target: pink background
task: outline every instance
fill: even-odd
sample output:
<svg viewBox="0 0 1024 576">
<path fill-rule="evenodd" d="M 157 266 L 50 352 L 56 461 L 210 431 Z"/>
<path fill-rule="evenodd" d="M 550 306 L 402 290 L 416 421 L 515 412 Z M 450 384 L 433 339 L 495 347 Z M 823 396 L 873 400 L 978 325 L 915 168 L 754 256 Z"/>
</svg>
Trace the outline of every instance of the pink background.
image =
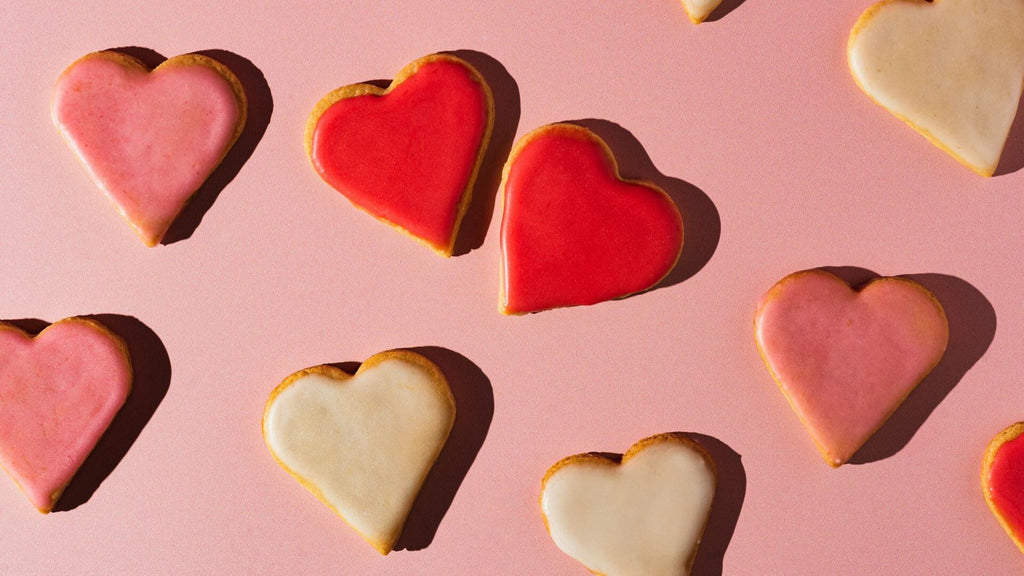
<svg viewBox="0 0 1024 576">
<path fill-rule="evenodd" d="M 998 177 L 983 180 L 948 157 L 860 93 L 846 69 L 847 31 L 872 0 L 726 0 L 717 20 L 693 27 L 676 0 L 582 2 L 370 1 L 97 2 L 5 2 L 0 22 L 0 319 L 55 319 L 97 313 L 129 340 L 138 369 L 137 396 L 63 505 L 74 509 L 41 517 L 10 482 L 0 481 L 0 573 L 117 573 L 586 574 L 549 541 L 537 507 L 539 482 L 547 467 L 565 455 L 588 451 L 621 452 L 643 436 L 675 430 L 703 434 L 721 465 L 720 494 L 697 565 L 698 574 L 1009 574 L 1024 562 L 984 504 L 978 478 L 984 446 L 1004 426 L 1024 418 L 1022 331 L 1024 120 L 1015 129 Z M 500 201 L 491 209 L 503 154 L 515 136 L 552 121 L 588 120 L 620 156 L 626 176 L 650 178 L 672 192 L 685 215 L 688 246 L 669 285 L 624 300 L 521 317 L 498 315 Z M 259 434 L 263 405 L 271 389 L 292 371 L 323 362 L 357 362 L 383 349 L 421 346 L 451 372 L 460 412 L 455 432 L 403 539 L 406 549 L 382 558 L 273 462 Z M 323 94 L 343 84 L 389 77 L 418 56 L 442 50 L 467 50 L 494 87 L 499 111 L 496 138 L 458 256 L 447 261 L 353 208 L 313 173 L 301 144 L 306 115 Z M 253 121 L 236 150 L 165 245 L 148 250 L 114 211 L 51 126 L 50 89 L 63 68 L 87 52 L 128 45 L 169 55 L 215 49 L 250 88 Z M 948 357 L 859 456 L 860 463 L 829 469 L 766 372 L 753 344 L 752 317 L 757 297 L 789 272 L 817 266 L 858 267 L 886 275 L 913 274 L 946 305 L 953 331 Z M 863 280 L 863 269 L 840 270 Z"/>
</svg>

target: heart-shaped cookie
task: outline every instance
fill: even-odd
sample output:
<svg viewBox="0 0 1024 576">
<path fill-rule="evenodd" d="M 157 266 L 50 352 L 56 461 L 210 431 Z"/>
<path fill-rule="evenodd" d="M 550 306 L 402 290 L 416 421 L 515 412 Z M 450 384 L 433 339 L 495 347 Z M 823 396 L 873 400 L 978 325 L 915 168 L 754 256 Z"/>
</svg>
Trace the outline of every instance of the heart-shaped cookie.
<svg viewBox="0 0 1024 576">
<path fill-rule="evenodd" d="M 679 576 L 689 573 L 710 512 L 716 485 L 715 465 L 709 454 L 699 445 L 681 433 L 666 433 L 643 439 L 632 446 L 623 456 L 620 463 L 598 454 L 581 454 L 564 458 L 549 469 L 542 481 L 540 504 L 546 526 L 554 542 L 561 550 L 596 574 L 607 576 Z"/>
<path fill-rule="evenodd" d="M 755 319 L 756 342 L 766 366 L 817 445 L 826 461 L 835 468 L 843 464 L 873 435 L 926 375 L 938 364 L 945 351 L 949 336 L 947 319 L 940 303 L 926 288 L 909 279 L 897 277 L 876 278 L 856 291 L 834 274 L 818 269 L 794 273 L 776 283 L 759 301 Z"/>
<path fill-rule="evenodd" d="M 412 351 L 396 350 L 378 353 L 365 361 L 354 375 L 329 365 L 316 366 L 291 375 L 274 390 L 266 404 L 262 430 L 267 445 L 277 462 L 306 488 L 349 523 L 366 540 L 384 555 L 391 551 L 427 475 L 444 446 L 456 416 L 454 400 L 444 375 L 432 362 Z"/>
<path fill-rule="evenodd" d="M 586 128 L 572 124 L 552 124 L 532 131 L 517 142 L 504 169 L 502 182 L 504 209 L 501 227 L 502 271 L 500 310 L 506 314 L 519 314 L 566 306 L 587 305 L 636 293 L 653 287 L 671 271 L 680 256 L 683 239 L 682 219 L 675 204 L 664 191 L 646 182 L 621 179 L 611 151 L 598 136 Z"/>
<path fill-rule="evenodd" d="M 1024 553 L 1024 436 L 1024 421 L 1010 426 L 998 434 L 990 443 L 985 453 L 981 478 L 984 496 L 988 505 L 1007 533 Z"/>
<path fill-rule="evenodd" d="M 869 96 L 959 161 L 983 176 L 991 176 L 995 170 L 1015 117 L 1024 84 L 1024 4 L 1018 0 L 883 0 L 865 11 L 852 29 L 848 45 L 848 60 L 854 79 Z"/>
<path fill-rule="evenodd" d="M 36 508 L 43 513 L 49 512 L 126 401 L 132 385 L 132 370 L 126 346 L 121 338 L 94 320 L 75 317 L 53 323 L 34 337 L 11 324 L 0 322 L 0 463 Z"/>
<path fill-rule="evenodd" d="M 722 0 L 682 0 L 682 3 L 690 19 L 694 24 L 698 24 L 702 22 L 721 4 Z"/>
<path fill-rule="evenodd" d="M 494 104 L 491 92 L 482 76 L 466 61 L 449 54 L 434 54 L 416 60 L 401 70 L 386 90 L 370 84 L 347 85 L 327 94 L 315 107 L 308 120 L 305 139 L 307 152 L 317 174 L 361 209 L 413 236 L 446 257 L 451 255 L 461 220 L 470 203 L 472 188 L 492 130 Z"/>
<path fill-rule="evenodd" d="M 137 58 L 115 51 L 102 51 L 86 55 L 69 66 L 57 80 L 52 107 L 53 120 L 63 137 L 87 167 L 89 173 L 147 245 L 157 245 L 177 216 L 226 155 L 244 128 L 247 111 L 246 97 L 239 81 L 225 65 L 201 54 L 178 55 L 165 61 L 151 71 Z"/>
</svg>

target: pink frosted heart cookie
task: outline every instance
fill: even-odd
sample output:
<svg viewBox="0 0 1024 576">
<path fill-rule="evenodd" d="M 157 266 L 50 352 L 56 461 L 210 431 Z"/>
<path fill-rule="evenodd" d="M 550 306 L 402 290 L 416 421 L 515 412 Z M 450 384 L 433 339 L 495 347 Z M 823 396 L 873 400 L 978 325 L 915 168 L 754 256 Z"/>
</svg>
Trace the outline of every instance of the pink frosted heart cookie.
<svg viewBox="0 0 1024 576">
<path fill-rule="evenodd" d="M 962 163 L 983 176 L 991 176 L 995 171 L 1015 117 L 1024 84 L 1024 2 L 1017 0 L 884 0 L 866 9 L 853 27 L 848 41 L 848 62 L 855 81 L 874 100 Z"/>
<path fill-rule="evenodd" d="M 926 289 L 912 280 L 896 277 L 878 278 L 855 290 L 835 275 L 820 269 L 794 273 L 776 283 L 759 301 L 755 319 L 756 342 L 767 368 L 816 443 L 826 461 L 835 468 L 843 464 L 874 434 L 925 376 L 936 366 L 944 354 L 949 336 L 947 320 L 939 301 Z"/>
<path fill-rule="evenodd" d="M 53 121 L 70 147 L 75 151 L 95 181 L 149 247 L 159 243 L 176 217 L 223 159 L 241 133 L 246 120 L 247 102 L 240 82 L 226 66 L 200 53 L 173 57 L 151 70 L 136 58 L 112 50 L 88 54 L 70 65 L 57 80 L 52 107 Z"/>
<path fill-rule="evenodd" d="M 274 390 L 266 404 L 263 420 L 263 437 L 273 457 L 293 477 L 352 526 L 368 542 L 383 555 L 391 551 L 430 469 L 442 450 L 455 419 L 455 403 L 445 377 L 438 367 L 421 355 L 404 349 L 378 353 L 363 363 L 354 375 L 327 364 L 293 373 Z"/>
<path fill-rule="evenodd" d="M 596 574 L 607 576 L 680 576 L 689 574 L 710 512 L 717 480 L 714 461 L 704 449 L 683 434 L 667 432 L 638 441 L 623 455 L 620 463 L 601 455 L 589 453 L 564 458 L 549 469 L 542 481 L 540 501 L 542 514 L 550 535 L 557 546 Z"/>
<path fill-rule="evenodd" d="M 1024 422 L 1018 422 L 1005 429 L 991 441 L 985 453 L 981 478 L 984 496 L 988 505 L 1007 533 L 1018 547 L 1024 552 L 1024 434 Z"/>
<path fill-rule="evenodd" d="M 43 513 L 49 512 L 105 431 L 126 400 L 132 386 L 132 369 L 126 347 L 122 339 L 94 320 L 74 317 L 54 323 L 34 337 L 9 323 L 0 323 L 0 463 L 37 509 Z"/>
</svg>

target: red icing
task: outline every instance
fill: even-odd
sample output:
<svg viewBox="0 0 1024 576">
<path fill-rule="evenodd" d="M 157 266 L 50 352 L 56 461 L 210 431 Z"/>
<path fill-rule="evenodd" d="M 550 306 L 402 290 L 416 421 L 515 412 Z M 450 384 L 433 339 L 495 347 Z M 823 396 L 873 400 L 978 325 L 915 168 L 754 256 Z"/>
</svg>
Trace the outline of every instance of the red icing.
<svg viewBox="0 0 1024 576">
<path fill-rule="evenodd" d="M 683 233 L 680 215 L 671 199 L 659 189 L 618 179 L 614 164 L 602 142 L 588 130 L 574 125 L 553 125 L 527 136 L 514 153 L 505 181 L 502 232 L 504 312 L 523 313 L 564 306 L 592 304 L 642 291 L 659 282 L 674 266 L 682 246 Z"/>
<path fill-rule="evenodd" d="M 323 179 L 369 213 L 397 225 L 438 249 L 448 250 L 457 230 L 460 202 L 470 183 L 489 123 L 487 93 L 468 67 L 445 59 L 422 63 L 415 72 L 384 95 L 366 95 L 344 98 L 330 106 L 320 117 L 312 137 L 311 155 L 314 166 Z"/>
<path fill-rule="evenodd" d="M 1024 434 L 1014 439 L 1006 442 L 998 449 L 991 465 L 988 479 L 992 501 L 999 510 L 1003 518 L 1018 538 L 1024 538 Z"/>
</svg>

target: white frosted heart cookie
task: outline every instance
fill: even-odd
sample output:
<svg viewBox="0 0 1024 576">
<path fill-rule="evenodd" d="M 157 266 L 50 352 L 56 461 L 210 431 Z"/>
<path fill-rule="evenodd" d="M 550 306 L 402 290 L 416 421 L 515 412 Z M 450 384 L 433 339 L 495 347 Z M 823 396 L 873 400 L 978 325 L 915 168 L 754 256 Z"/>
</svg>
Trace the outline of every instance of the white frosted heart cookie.
<svg viewBox="0 0 1024 576">
<path fill-rule="evenodd" d="M 640 440 L 624 454 L 620 463 L 598 454 L 581 454 L 564 458 L 549 469 L 542 481 L 540 504 L 545 523 L 554 542 L 563 552 L 579 561 L 593 573 L 608 576 L 677 576 L 689 573 L 709 515 L 716 484 L 715 465 L 710 455 L 699 445 L 681 433 L 666 433 Z"/>
<path fill-rule="evenodd" d="M 854 79 L 869 96 L 959 161 L 983 176 L 991 176 L 995 170 L 1015 117 L 1024 84 L 1024 3 L 1019 0 L 884 0 L 867 9 L 852 28 L 848 45 L 848 60 Z"/>
<path fill-rule="evenodd" d="M 362 537 L 384 555 L 391 551 L 427 475 L 444 446 L 455 419 L 455 403 L 445 377 L 438 367 L 421 355 L 404 349 L 378 353 L 364 362 L 354 375 L 329 365 L 314 366 L 291 375 L 273 391 L 266 405 L 262 424 L 265 442 L 278 463 L 306 488 L 349 523 Z"/>
<path fill-rule="evenodd" d="M 723 0 L 682 0 L 682 3 L 690 19 L 695 25 L 703 22 L 715 9 Z"/>
</svg>

